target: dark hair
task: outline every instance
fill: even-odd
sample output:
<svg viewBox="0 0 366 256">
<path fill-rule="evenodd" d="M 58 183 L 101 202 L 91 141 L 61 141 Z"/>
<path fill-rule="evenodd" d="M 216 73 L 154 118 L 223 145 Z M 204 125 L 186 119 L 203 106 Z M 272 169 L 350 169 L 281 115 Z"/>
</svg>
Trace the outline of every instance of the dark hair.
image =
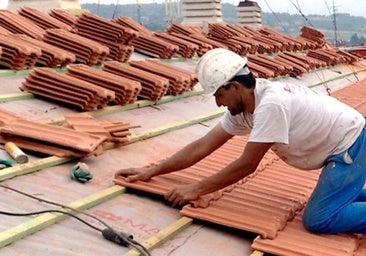
<svg viewBox="0 0 366 256">
<path fill-rule="evenodd" d="M 254 88 L 256 84 L 256 80 L 253 74 L 250 72 L 249 74 L 245 75 L 238 75 L 233 77 L 230 81 L 231 82 L 236 81 L 243 85 L 244 86 L 248 88 Z"/>
</svg>

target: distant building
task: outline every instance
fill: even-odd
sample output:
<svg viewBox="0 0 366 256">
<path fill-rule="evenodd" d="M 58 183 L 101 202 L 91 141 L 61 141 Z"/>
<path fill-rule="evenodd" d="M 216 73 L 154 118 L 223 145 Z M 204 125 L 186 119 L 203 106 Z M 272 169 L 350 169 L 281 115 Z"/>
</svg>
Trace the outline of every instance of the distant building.
<svg viewBox="0 0 366 256">
<path fill-rule="evenodd" d="M 182 14 L 183 18 L 182 25 L 190 25 L 203 26 L 204 23 L 214 23 L 223 22 L 221 4 L 221 0 L 181 0 L 182 8 Z"/>
<path fill-rule="evenodd" d="M 16 12 L 18 11 L 20 7 L 24 6 L 36 9 L 43 12 L 47 13 L 52 9 L 56 8 L 57 9 L 71 10 L 78 9 L 82 9 L 78 0 L 8 0 L 8 10 L 10 10 Z"/>
<path fill-rule="evenodd" d="M 239 25 L 248 26 L 254 28 L 258 28 L 262 26 L 261 11 L 261 9 L 259 5 L 255 1 L 245 0 L 246 1 L 241 1 L 237 7 L 237 22 Z"/>
</svg>

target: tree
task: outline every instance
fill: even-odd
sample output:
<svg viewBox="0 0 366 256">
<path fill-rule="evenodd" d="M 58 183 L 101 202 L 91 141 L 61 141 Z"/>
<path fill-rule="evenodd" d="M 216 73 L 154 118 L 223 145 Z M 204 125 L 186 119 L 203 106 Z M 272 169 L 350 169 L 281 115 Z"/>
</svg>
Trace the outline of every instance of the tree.
<svg viewBox="0 0 366 256">
<path fill-rule="evenodd" d="M 350 44 L 354 46 L 354 45 L 358 45 L 359 43 L 359 38 L 357 34 L 358 33 L 354 33 L 351 37 L 350 40 Z"/>
</svg>

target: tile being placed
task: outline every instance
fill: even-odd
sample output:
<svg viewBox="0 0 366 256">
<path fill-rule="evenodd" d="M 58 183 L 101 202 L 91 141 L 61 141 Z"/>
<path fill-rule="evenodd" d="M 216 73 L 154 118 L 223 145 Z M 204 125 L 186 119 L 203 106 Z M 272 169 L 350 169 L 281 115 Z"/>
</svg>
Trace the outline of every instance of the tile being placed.
<svg viewBox="0 0 366 256">
<path fill-rule="evenodd" d="M 276 237 L 277 231 L 284 228 L 288 220 L 292 219 L 297 211 L 302 209 L 317 180 L 318 172 L 303 172 L 289 167 L 270 151 L 259 165 L 257 171 L 236 184 L 209 195 L 204 196 L 190 205 L 183 208 L 181 213 L 186 216 L 261 234 L 264 237 Z M 175 186 L 194 182 L 211 175 L 224 167 L 230 162 L 241 154 L 245 140 L 239 137 L 235 137 L 222 147 L 206 158 L 188 169 L 152 178 L 149 182 L 125 183 L 121 177 L 114 181 L 118 184 L 162 195 Z"/>
<path fill-rule="evenodd" d="M 163 195 L 176 185 L 187 184 L 201 179 L 215 173 L 218 169 L 223 167 L 241 154 L 246 139 L 242 137 L 234 137 L 210 156 L 202 160 L 198 163 L 191 167 L 181 171 L 164 175 L 154 177 L 147 182 L 138 181 L 133 183 L 128 183 L 123 180 L 123 178 L 119 178 L 115 179 L 115 183 L 124 186 L 146 191 L 152 193 Z"/>
<path fill-rule="evenodd" d="M 241 182 L 237 183 L 231 191 L 225 192 L 220 198 L 211 200 L 205 208 L 197 207 L 190 205 L 185 206 L 180 212 L 185 216 L 200 219 L 235 228 L 252 232 L 259 234 L 263 237 L 270 238 L 276 237 L 278 231 L 283 229 L 286 225 L 287 221 L 292 219 L 295 215 L 295 213 L 303 208 L 316 183 L 319 171 L 305 172 L 292 168 L 283 162 L 277 159 L 264 167 L 258 169 L 254 175 L 249 176 Z"/>
</svg>

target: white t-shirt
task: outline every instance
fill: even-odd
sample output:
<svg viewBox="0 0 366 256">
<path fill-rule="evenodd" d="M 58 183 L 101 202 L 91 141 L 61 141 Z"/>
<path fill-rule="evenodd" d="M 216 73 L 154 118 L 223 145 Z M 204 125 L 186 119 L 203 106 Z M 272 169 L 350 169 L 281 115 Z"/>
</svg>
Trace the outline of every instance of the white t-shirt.
<svg viewBox="0 0 366 256">
<path fill-rule="evenodd" d="M 274 143 L 271 149 L 283 160 L 287 163 L 298 168 L 305 169 L 316 169 L 322 167 L 326 159 L 331 155 L 339 153 L 349 148 L 355 141 L 360 134 L 365 124 L 365 118 L 356 110 L 332 97 L 318 93 L 304 86 L 287 84 L 288 83 L 273 82 L 262 79 L 257 79 L 256 87 L 254 91 L 255 97 L 255 109 L 253 113 L 243 113 L 233 116 L 227 111 L 221 120 L 221 124 L 224 130 L 233 135 L 244 135 L 250 133 L 248 141 L 253 142 Z"/>
</svg>

